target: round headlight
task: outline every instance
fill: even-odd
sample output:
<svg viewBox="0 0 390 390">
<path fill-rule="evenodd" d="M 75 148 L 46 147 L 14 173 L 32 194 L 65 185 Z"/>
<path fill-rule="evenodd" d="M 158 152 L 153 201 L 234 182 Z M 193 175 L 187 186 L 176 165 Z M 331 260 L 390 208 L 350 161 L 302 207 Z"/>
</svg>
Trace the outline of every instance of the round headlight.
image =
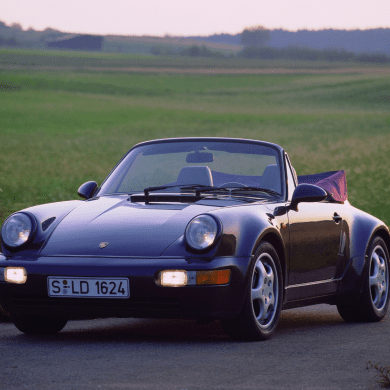
<svg viewBox="0 0 390 390">
<path fill-rule="evenodd" d="M 32 231 L 33 226 L 30 217 L 25 214 L 21 213 L 17 213 L 7 219 L 2 228 L 1 232 L 4 243 L 8 246 L 13 247 L 17 247 L 25 243 L 29 238 Z"/>
<path fill-rule="evenodd" d="M 207 248 L 213 244 L 218 234 L 218 225 L 215 219 L 208 215 L 202 215 L 197 217 L 196 217 L 187 225 L 185 233 L 185 238 L 188 245 L 194 249 L 198 250 L 202 250 Z"/>
</svg>

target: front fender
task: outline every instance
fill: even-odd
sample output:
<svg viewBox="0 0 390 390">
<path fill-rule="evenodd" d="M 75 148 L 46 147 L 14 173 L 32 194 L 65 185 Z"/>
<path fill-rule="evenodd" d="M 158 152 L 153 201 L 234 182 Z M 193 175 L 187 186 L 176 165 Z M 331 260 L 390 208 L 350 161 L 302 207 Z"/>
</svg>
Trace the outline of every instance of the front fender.
<svg viewBox="0 0 390 390">
<path fill-rule="evenodd" d="M 251 256 L 258 243 L 266 236 L 270 234 L 277 238 L 282 244 L 283 239 L 278 227 L 276 220 L 272 220 L 263 212 L 255 213 L 249 212 L 244 208 L 228 208 L 209 212 L 221 221 L 222 225 L 222 233 L 216 245 L 209 250 L 200 252 L 192 250 L 186 246 L 184 236 L 182 236 L 169 246 L 161 255 L 164 256 L 176 256 L 206 258 L 230 256 L 243 257 L 247 258 Z"/>
<path fill-rule="evenodd" d="M 5 255 L 11 255 L 27 251 L 31 251 L 36 254 L 37 252 L 42 246 L 45 241 L 62 219 L 83 202 L 75 199 L 75 201 L 66 201 L 40 205 L 31 207 L 21 210 L 21 212 L 26 212 L 35 217 L 37 223 L 37 227 L 34 238 L 27 248 L 23 247 L 10 250 L 2 243 L 2 248 Z"/>
</svg>

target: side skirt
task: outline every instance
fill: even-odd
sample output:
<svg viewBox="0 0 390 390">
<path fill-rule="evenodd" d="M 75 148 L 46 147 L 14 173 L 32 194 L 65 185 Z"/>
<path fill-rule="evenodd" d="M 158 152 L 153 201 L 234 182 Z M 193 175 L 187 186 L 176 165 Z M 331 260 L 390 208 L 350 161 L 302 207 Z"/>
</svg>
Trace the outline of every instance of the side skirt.
<svg viewBox="0 0 390 390">
<path fill-rule="evenodd" d="M 314 282 L 296 285 L 287 286 L 285 290 L 284 299 L 284 303 L 283 308 L 304 306 L 307 305 L 319 303 L 327 303 L 332 301 L 332 298 L 334 298 L 338 291 L 340 279 L 331 279 L 327 280 Z"/>
<path fill-rule="evenodd" d="M 286 303 L 282 306 L 282 310 L 292 309 L 302 307 L 320 304 L 326 304 L 333 305 L 337 304 L 338 300 L 338 295 L 328 295 L 326 296 L 316 297 L 293 301 L 290 301 Z"/>
</svg>

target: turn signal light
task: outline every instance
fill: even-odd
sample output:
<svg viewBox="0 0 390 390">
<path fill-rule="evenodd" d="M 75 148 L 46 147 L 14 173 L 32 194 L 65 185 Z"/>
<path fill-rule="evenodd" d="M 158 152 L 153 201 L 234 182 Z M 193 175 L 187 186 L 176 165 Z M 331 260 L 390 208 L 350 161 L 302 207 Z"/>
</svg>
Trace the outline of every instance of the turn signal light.
<svg viewBox="0 0 390 390">
<path fill-rule="evenodd" d="M 229 283 L 231 271 L 229 270 L 218 270 L 214 271 L 198 271 L 197 273 L 196 284 L 199 285 L 218 285 L 225 284 Z"/>
<path fill-rule="evenodd" d="M 224 270 L 208 270 L 196 271 L 174 270 L 165 270 L 160 272 L 159 275 L 158 282 L 161 286 L 168 287 L 195 286 L 193 285 L 219 285 L 228 284 L 230 280 L 231 270 L 226 269 Z"/>
</svg>

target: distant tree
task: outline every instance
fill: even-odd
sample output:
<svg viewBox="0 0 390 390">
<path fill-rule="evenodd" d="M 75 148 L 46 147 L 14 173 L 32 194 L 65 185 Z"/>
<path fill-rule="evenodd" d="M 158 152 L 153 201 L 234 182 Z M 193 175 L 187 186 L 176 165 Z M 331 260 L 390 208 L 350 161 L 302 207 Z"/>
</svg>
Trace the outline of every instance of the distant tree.
<svg viewBox="0 0 390 390">
<path fill-rule="evenodd" d="M 52 40 L 60 37 L 64 35 L 64 33 L 63 33 L 58 30 L 48 27 L 41 33 L 41 37 L 40 39 L 41 41 Z"/>
<path fill-rule="evenodd" d="M 192 45 L 188 47 L 181 50 L 178 54 L 182 56 L 197 57 L 206 57 L 223 58 L 225 57 L 223 53 L 218 51 L 212 50 L 211 50 L 204 45 L 200 46 L 196 45 Z"/>
<path fill-rule="evenodd" d="M 196 45 L 191 45 L 187 50 L 183 50 L 184 54 L 185 54 L 192 57 L 196 57 L 201 55 L 201 49 Z"/>
<path fill-rule="evenodd" d="M 266 45 L 269 41 L 271 37 L 270 35 L 270 31 L 262 26 L 253 26 L 255 27 L 245 28 L 241 34 L 241 42 L 243 46 L 250 47 L 262 47 Z"/>
<path fill-rule="evenodd" d="M 21 25 L 18 23 L 13 23 L 9 26 L 14 30 L 21 31 L 23 30 Z"/>
<path fill-rule="evenodd" d="M 356 57 L 359 62 L 384 63 L 388 63 L 390 62 L 390 58 L 385 55 L 386 54 L 380 53 L 376 53 L 368 54 L 364 53 Z"/>
<path fill-rule="evenodd" d="M 54 29 L 50 27 L 48 27 L 44 30 L 42 30 L 46 33 L 57 33 L 61 31 Z"/>
<path fill-rule="evenodd" d="M 20 46 L 20 43 L 14 38 L 8 38 L 8 39 L 1 36 L 0 37 L 0 46 Z"/>
</svg>

